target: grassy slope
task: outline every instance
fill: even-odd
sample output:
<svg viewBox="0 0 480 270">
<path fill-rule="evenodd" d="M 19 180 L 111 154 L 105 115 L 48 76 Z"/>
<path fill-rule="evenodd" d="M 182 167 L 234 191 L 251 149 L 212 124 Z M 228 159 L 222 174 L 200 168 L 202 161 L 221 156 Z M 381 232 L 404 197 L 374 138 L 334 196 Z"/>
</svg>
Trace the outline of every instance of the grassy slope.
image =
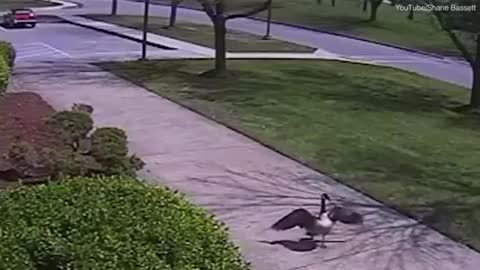
<svg viewBox="0 0 480 270">
<path fill-rule="evenodd" d="M 196 108 L 208 114 L 214 114 L 222 121 L 239 126 L 243 130 L 281 150 L 302 158 L 314 166 L 382 200 L 396 205 L 408 211 L 432 226 L 480 249 L 480 235 L 477 227 L 480 220 L 480 166 L 480 118 L 456 114 L 450 109 L 467 101 L 467 91 L 459 87 L 393 69 L 324 61 L 230 61 L 230 66 L 239 74 L 230 80 L 207 79 L 196 75 L 212 66 L 211 61 L 159 61 L 144 63 L 114 63 L 101 65 L 115 73 L 147 86 L 159 94 Z"/>
<path fill-rule="evenodd" d="M 0 11 L 6 11 L 11 9 L 22 8 L 44 7 L 53 6 L 58 5 L 58 4 L 41 0 L 1 0 L 0 3 Z"/>
<path fill-rule="evenodd" d="M 149 20 L 149 32 L 189 42 L 207 47 L 214 48 L 214 33 L 211 26 L 194 24 L 178 21 L 177 27 L 170 29 L 163 28 L 169 23 L 166 19 L 152 16 Z M 264 40 L 260 37 L 244 33 L 229 31 L 227 38 L 227 49 L 231 52 L 313 52 L 314 49 L 307 47 L 277 40 Z M 136 29 L 143 30 L 143 16 L 116 16 L 114 17 L 106 15 L 87 15 L 86 17 Z"/>
<path fill-rule="evenodd" d="M 459 53 L 449 38 L 444 32 L 440 31 L 434 19 L 426 13 L 419 12 L 415 13 L 415 19 L 412 21 L 407 20 L 407 12 L 400 12 L 396 8 L 389 5 L 382 5 L 379 10 L 378 17 L 378 21 L 374 23 L 366 22 L 370 14 L 362 12 L 361 5 L 358 0 L 349 0 L 335 1 L 337 2 L 335 7 L 330 6 L 330 1 L 322 1 L 325 3 L 319 6 L 316 0 L 276 0 L 274 3 L 273 13 L 272 17 L 274 21 L 284 22 L 359 36 L 373 40 L 395 44 L 441 54 L 459 56 Z M 188 7 L 200 8 L 196 0 L 184 0 L 181 5 Z M 152 0 L 152 2 L 164 4 L 169 4 L 171 0 Z M 254 16 L 261 18 L 266 18 L 266 11 Z M 246 0 L 232 0 L 229 2 L 238 3 Z"/>
</svg>

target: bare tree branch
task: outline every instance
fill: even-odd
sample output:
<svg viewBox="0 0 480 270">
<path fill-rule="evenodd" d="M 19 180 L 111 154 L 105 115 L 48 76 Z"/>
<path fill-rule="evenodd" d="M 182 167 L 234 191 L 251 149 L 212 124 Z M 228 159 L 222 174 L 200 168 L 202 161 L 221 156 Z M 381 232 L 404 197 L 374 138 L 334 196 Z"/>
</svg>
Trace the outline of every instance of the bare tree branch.
<svg viewBox="0 0 480 270">
<path fill-rule="evenodd" d="M 438 11 L 433 10 L 432 12 L 435 17 L 436 17 L 438 22 L 439 22 L 441 28 L 447 33 L 454 44 L 468 63 L 473 67 L 475 66 L 475 58 L 469 51 L 462 41 L 461 41 L 453 30 L 449 28 L 444 19 L 444 14 Z"/>
<path fill-rule="evenodd" d="M 216 16 L 215 12 L 213 8 L 210 4 L 208 0 L 198 0 L 202 6 L 207 15 L 209 16 L 211 20 L 214 20 Z"/>
</svg>

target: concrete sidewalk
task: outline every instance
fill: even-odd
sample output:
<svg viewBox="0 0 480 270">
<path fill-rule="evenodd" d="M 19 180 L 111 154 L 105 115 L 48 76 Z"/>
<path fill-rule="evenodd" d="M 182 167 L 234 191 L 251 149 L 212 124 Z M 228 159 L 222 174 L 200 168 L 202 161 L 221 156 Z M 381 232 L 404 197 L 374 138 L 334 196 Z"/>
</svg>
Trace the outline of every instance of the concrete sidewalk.
<svg viewBox="0 0 480 270">
<path fill-rule="evenodd" d="M 324 270 L 476 270 L 480 264 L 480 254 L 356 192 L 239 134 L 156 95 L 88 64 L 62 61 L 54 63 L 32 63 L 28 66 L 19 66 L 15 69 L 14 90 L 36 92 L 57 109 L 69 108 L 72 104 L 81 102 L 93 105 L 96 124 L 104 126 L 116 126 L 127 130 L 131 149 L 148 163 L 142 175 L 150 182 L 167 185 L 186 193 L 192 200 L 213 212 L 230 227 L 231 236 L 255 270 L 291 270 L 295 269 Z M 295 207 L 304 207 L 317 211 L 321 192 L 328 192 L 338 204 L 348 202 L 366 215 L 365 226 L 359 228 L 339 224 L 327 239 L 332 241 L 327 249 L 316 248 L 315 242 L 296 241 L 304 235 L 298 230 L 280 233 L 266 230 L 272 223 Z"/>
</svg>

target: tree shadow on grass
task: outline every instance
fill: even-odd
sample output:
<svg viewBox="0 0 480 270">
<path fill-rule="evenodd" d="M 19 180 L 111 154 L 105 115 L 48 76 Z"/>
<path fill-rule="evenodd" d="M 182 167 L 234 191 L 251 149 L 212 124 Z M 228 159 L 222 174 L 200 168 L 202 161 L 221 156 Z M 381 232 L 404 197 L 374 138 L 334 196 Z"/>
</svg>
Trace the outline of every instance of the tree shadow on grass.
<svg viewBox="0 0 480 270">
<path fill-rule="evenodd" d="M 442 124 L 447 128 L 452 128 L 450 127 L 459 128 L 471 131 L 480 131 L 480 109 L 472 109 L 467 106 L 460 106 L 458 107 L 451 107 L 449 108 L 453 113 L 448 116 Z"/>
<path fill-rule="evenodd" d="M 391 80 L 379 77 L 366 77 L 342 74 L 338 72 L 325 70 L 315 70 L 288 68 L 282 68 L 280 74 L 261 73 L 250 71 L 232 71 L 232 75 L 227 78 L 216 78 L 200 77 L 188 71 L 183 71 L 180 67 L 171 73 L 181 81 L 196 89 L 201 90 L 191 94 L 200 99 L 213 100 L 228 100 L 233 102 L 237 99 L 242 100 L 247 96 L 251 95 L 254 90 L 258 97 L 269 96 L 280 99 L 297 98 L 301 97 L 321 101 L 326 99 L 333 100 L 340 104 L 347 110 L 382 111 L 405 112 L 411 113 L 420 112 L 437 112 L 443 109 L 452 100 L 449 96 L 438 89 L 428 88 L 401 83 L 396 80 Z M 291 88 L 295 86 L 295 91 Z"/>
<path fill-rule="evenodd" d="M 130 78 L 141 84 L 163 80 L 187 86 L 192 90 L 188 92 L 191 97 L 211 101 L 227 101 L 237 103 L 246 99 L 269 97 L 276 99 L 288 101 L 289 98 L 314 100 L 323 101 L 327 99 L 335 101 L 339 105 L 339 109 L 370 112 L 385 111 L 415 113 L 429 113 L 451 108 L 452 99 L 443 90 L 409 84 L 404 84 L 396 80 L 392 80 L 377 76 L 366 77 L 359 75 L 343 74 L 339 71 L 299 68 L 278 65 L 278 73 L 271 73 L 260 71 L 237 70 L 234 68 L 229 72 L 228 77 L 214 78 L 207 76 L 202 76 L 202 72 L 188 66 L 186 61 L 157 61 L 149 62 L 145 65 L 136 66 L 134 70 L 130 70 L 131 65 L 99 64 L 119 74 L 130 74 Z"/>
<path fill-rule="evenodd" d="M 317 80 L 317 87 L 308 90 L 309 95 L 315 95 L 342 103 L 349 104 L 349 107 L 356 107 L 368 111 L 418 112 L 435 112 L 441 110 L 450 100 L 449 96 L 437 89 L 414 86 L 410 84 L 404 84 L 396 80 L 392 80 L 380 77 L 374 75 L 367 77 L 360 75 L 344 75 L 332 72 L 327 72 L 325 80 Z M 302 85 L 302 79 L 307 86 L 311 82 L 311 78 L 318 78 L 320 72 L 316 71 L 305 72 L 307 71 L 284 70 L 284 73 L 296 77 L 298 85 Z"/>
</svg>

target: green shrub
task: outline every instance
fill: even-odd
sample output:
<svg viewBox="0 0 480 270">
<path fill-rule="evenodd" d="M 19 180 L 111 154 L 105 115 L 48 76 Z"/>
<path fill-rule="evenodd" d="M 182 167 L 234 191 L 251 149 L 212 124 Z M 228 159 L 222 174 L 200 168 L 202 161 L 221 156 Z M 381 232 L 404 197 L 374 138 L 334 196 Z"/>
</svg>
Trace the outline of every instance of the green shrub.
<svg viewBox="0 0 480 270">
<path fill-rule="evenodd" d="M 113 157 L 118 156 L 125 156 L 128 154 L 127 139 L 126 133 L 122 130 L 117 128 L 109 127 L 105 127 L 103 128 L 99 128 L 94 131 L 91 136 L 92 147 L 91 151 L 93 156 L 98 160 L 107 160 Z"/>
<path fill-rule="evenodd" d="M 51 170 L 49 176 L 50 178 L 55 179 L 61 178 L 67 176 L 90 176 L 96 174 L 100 174 L 103 172 L 103 168 L 92 156 L 86 155 L 81 154 L 81 153 L 69 150 L 65 150 L 61 151 L 49 149 L 43 149 L 45 155 L 49 161 L 50 166 Z"/>
<path fill-rule="evenodd" d="M 47 148 L 37 149 L 29 143 L 23 142 L 11 144 L 7 157 L 9 162 L 18 173 L 24 178 L 47 178 L 55 180 L 63 177 L 64 176 L 87 176 L 102 173 L 103 167 L 91 156 L 81 154 L 70 149 L 53 149 Z"/>
<path fill-rule="evenodd" d="M 90 115 L 87 113 L 79 111 L 62 111 L 55 114 L 49 118 L 46 122 L 54 131 L 66 144 L 71 145 L 75 149 L 77 148 L 80 140 L 86 137 L 89 132 L 93 129 L 93 121 Z"/>
<path fill-rule="evenodd" d="M 6 91 L 9 81 L 10 73 L 10 69 L 7 64 L 4 58 L 0 57 L 0 94 L 4 93 Z"/>
<path fill-rule="evenodd" d="M 99 174 L 106 175 L 122 175 L 135 176 L 137 171 L 143 168 L 145 164 L 141 159 L 134 155 L 128 157 L 128 146 L 127 135 L 123 130 L 111 127 L 103 128 L 98 128 L 90 134 L 93 127 L 93 121 L 90 114 L 94 111 L 91 106 L 83 104 L 75 104 L 70 111 L 60 111 L 49 118 L 45 121 L 53 130 L 55 135 L 65 143 L 56 145 L 54 149 L 45 148 L 39 149 L 27 143 L 13 144 L 10 148 L 8 157 L 11 164 L 19 174 L 27 178 L 32 177 L 37 178 L 41 177 L 56 180 L 68 176 L 90 176 Z"/>
<path fill-rule="evenodd" d="M 39 150 L 34 147 L 30 144 L 25 142 L 18 142 L 11 145 L 7 154 L 7 157 L 15 170 L 23 177 L 31 177 L 35 178 L 40 177 L 46 177 L 51 176 L 55 161 L 48 158 L 45 152 Z"/>
<path fill-rule="evenodd" d="M 91 154 L 104 168 L 103 173 L 109 175 L 119 175 L 123 174 L 135 176 L 135 172 L 143 167 L 143 162 L 138 158 L 134 156 L 128 158 L 128 144 L 127 137 L 124 131 L 118 128 L 107 127 L 103 128 L 99 128 L 94 131 L 91 136 Z"/>
<path fill-rule="evenodd" d="M 0 193 L 0 247 L 1 269 L 29 270 L 38 269 L 73 269 L 77 270 L 138 269 L 181 270 L 247 270 L 248 266 L 242 260 L 233 244 L 229 241 L 226 228 L 207 214 L 187 201 L 182 196 L 162 187 L 146 186 L 130 178 L 102 178 L 93 179 L 73 178 L 65 181 L 30 187 L 22 187 Z"/>
<path fill-rule="evenodd" d="M 14 47 L 9 43 L 4 41 L 0 41 L 0 55 L 4 58 L 6 62 L 9 66 L 11 69 L 14 65 L 14 64 L 16 57 L 16 52 Z"/>
</svg>

